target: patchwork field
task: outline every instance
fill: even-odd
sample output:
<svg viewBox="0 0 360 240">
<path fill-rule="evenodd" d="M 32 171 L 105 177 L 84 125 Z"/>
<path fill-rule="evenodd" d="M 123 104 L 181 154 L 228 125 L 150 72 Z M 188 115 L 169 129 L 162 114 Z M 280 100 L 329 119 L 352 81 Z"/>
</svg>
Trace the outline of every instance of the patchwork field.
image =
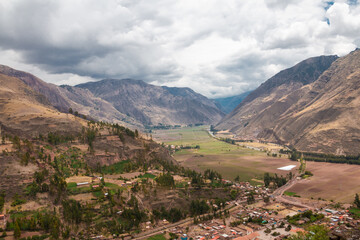
<svg viewBox="0 0 360 240">
<path fill-rule="evenodd" d="M 194 146 L 199 145 L 200 149 L 183 149 L 175 153 L 174 158 L 184 166 L 193 169 L 202 171 L 208 168 L 215 170 L 222 174 L 224 178 L 233 179 L 238 175 L 242 181 L 260 182 L 255 179 L 262 179 L 264 172 L 276 173 L 280 175 L 285 175 L 289 171 L 281 171 L 276 168 L 298 163 L 288 160 L 286 156 L 281 157 L 269 157 L 265 152 L 257 151 L 239 146 L 226 143 L 213 138 L 207 133 L 205 125 L 199 127 L 185 128 L 166 130 L 159 130 L 153 133 L 153 138 L 159 142 L 163 142 L 170 145 Z M 297 171 L 296 168 L 292 170 Z"/>
<path fill-rule="evenodd" d="M 328 200 L 333 200 L 336 202 L 346 202 L 350 203 L 353 202 L 355 194 L 360 192 L 360 165 L 337 164 L 314 162 L 307 162 L 307 166 L 306 169 L 312 172 L 314 176 L 300 182 L 288 190 L 289 192 L 293 192 L 303 197 L 318 199 L 319 197 Z"/>
</svg>

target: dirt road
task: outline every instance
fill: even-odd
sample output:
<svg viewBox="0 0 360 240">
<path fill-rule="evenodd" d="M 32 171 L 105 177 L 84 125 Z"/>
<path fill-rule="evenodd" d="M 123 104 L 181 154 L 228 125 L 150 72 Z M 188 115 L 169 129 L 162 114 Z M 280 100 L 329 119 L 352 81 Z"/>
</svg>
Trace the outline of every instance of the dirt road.
<svg viewBox="0 0 360 240">
<path fill-rule="evenodd" d="M 276 201 L 281 203 L 294 205 L 294 206 L 303 208 L 307 208 L 311 210 L 313 209 L 313 207 L 305 204 L 301 203 L 301 201 L 292 197 L 287 197 L 283 196 L 284 192 L 291 188 L 293 186 L 301 180 L 298 180 L 298 176 L 296 175 L 293 179 L 288 182 L 283 186 L 279 188 L 274 191 L 273 196 L 276 200 Z"/>
</svg>

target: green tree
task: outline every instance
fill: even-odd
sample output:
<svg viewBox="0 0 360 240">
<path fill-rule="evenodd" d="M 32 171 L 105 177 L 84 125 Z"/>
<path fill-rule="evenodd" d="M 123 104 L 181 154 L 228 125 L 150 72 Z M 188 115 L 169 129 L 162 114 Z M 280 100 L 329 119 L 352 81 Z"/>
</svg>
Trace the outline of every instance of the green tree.
<svg viewBox="0 0 360 240">
<path fill-rule="evenodd" d="M 68 110 L 70 114 L 73 114 L 73 109 L 72 108 L 68 108 L 70 109 Z"/>
<path fill-rule="evenodd" d="M 267 172 L 265 173 L 264 174 L 264 183 L 265 187 L 268 187 L 269 186 L 271 181 L 271 177 L 269 173 Z"/>
<path fill-rule="evenodd" d="M 360 202 L 359 195 L 356 193 L 354 201 L 354 205 L 358 208 L 360 208 Z"/>
<path fill-rule="evenodd" d="M 248 194 L 247 197 L 247 204 L 251 204 L 255 203 L 255 200 L 254 195 L 252 192 Z"/>
<path fill-rule="evenodd" d="M 15 221 L 14 228 L 14 237 L 15 239 L 19 239 L 21 235 L 21 232 L 18 221 Z"/>
</svg>

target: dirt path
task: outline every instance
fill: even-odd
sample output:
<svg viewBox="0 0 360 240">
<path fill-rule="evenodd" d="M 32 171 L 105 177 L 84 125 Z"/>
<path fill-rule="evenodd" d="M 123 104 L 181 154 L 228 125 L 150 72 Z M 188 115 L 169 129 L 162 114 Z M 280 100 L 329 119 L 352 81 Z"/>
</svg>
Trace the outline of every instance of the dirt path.
<svg viewBox="0 0 360 240">
<path fill-rule="evenodd" d="M 283 186 L 279 188 L 274 191 L 273 196 L 276 200 L 277 201 L 282 203 L 294 205 L 294 206 L 304 208 L 313 209 L 313 207 L 302 203 L 298 200 L 294 198 L 287 198 L 283 196 L 284 192 L 286 191 L 300 181 L 296 178 L 298 178 L 298 174 L 296 174 L 293 179 L 288 182 Z"/>
</svg>

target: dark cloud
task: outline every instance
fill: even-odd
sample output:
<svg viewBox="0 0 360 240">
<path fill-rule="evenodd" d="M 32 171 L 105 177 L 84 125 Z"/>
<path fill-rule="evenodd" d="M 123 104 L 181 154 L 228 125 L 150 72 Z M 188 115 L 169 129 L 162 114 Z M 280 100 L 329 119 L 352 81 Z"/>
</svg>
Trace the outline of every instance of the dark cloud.
<svg viewBox="0 0 360 240">
<path fill-rule="evenodd" d="M 62 84 L 76 84 L 80 82 L 105 78 L 135 78 L 161 85 L 189 87 L 210 97 L 219 97 L 233 95 L 257 86 L 279 70 L 289 67 L 306 58 L 323 54 L 345 54 L 359 45 L 359 39 L 357 34 L 360 30 L 360 24 L 357 20 L 360 14 L 360 8 L 356 1 L 330 1 L 260 0 L 248 1 L 188 0 L 171 2 L 160 0 L 110 0 L 106 1 L 88 0 L 73 1 L 69 0 L 56 1 L 24 0 L 0 1 L 0 63 L 7 64 L 38 75 L 46 81 Z"/>
</svg>

